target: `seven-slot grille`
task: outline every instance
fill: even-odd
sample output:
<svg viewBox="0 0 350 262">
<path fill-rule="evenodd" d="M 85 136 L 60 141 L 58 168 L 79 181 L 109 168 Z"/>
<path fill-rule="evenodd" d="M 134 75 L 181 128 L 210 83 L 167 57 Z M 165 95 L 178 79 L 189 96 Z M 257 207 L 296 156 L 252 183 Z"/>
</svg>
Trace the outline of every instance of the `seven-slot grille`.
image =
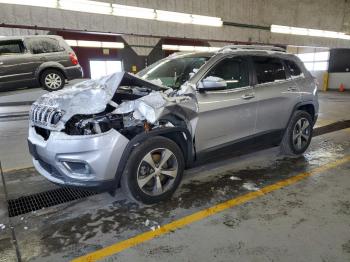
<svg viewBox="0 0 350 262">
<path fill-rule="evenodd" d="M 44 106 L 34 104 L 31 109 L 30 115 L 30 119 L 33 123 L 34 124 L 45 126 L 56 125 L 61 118 L 62 116 L 62 112 L 54 107 Z"/>
</svg>

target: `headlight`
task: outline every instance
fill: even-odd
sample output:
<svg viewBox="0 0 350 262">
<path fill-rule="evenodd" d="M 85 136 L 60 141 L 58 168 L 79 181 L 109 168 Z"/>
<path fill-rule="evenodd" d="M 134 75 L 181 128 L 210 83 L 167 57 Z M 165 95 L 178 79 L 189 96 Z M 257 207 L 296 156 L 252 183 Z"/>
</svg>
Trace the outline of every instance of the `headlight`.
<svg viewBox="0 0 350 262">
<path fill-rule="evenodd" d="M 138 106 L 137 109 L 141 115 L 142 116 L 147 119 L 147 121 L 151 123 L 155 123 L 157 119 L 156 118 L 156 113 L 154 109 L 152 107 L 141 101 Z M 134 116 L 136 119 L 140 117 L 140 116 L 137 115 L 136 110 L 134 113 Z M 136 112 L 136 116 L 135 114 Z"/>
</svg>

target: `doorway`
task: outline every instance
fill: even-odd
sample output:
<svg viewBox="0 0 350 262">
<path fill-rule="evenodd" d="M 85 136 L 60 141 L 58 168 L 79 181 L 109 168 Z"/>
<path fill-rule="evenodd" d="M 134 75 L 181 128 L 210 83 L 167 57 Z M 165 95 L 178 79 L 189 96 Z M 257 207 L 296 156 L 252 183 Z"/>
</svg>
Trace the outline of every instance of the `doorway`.
<svg viewBox="0 0 350 262">
<path fill-rule="evenodd" d="M 107 60 L 103 61 L 99 60 L 91 60 L 89 61 L 90 67 L 91 79 L 96 79 L 101 77 L 107 75 L 117 72 L 119 72 L 123 71 L 122 61 L 114 60 Z"/>
</svg>

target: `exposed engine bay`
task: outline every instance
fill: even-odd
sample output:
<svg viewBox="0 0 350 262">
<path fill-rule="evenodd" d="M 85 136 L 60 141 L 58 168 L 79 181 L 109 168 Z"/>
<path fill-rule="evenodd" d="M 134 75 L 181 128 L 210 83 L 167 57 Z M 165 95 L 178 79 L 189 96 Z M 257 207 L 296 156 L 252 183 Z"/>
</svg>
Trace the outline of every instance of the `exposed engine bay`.
<svg viewBox="0 0 350 262">
<path fill-rule="evenodd" d="M 152 129 L 179 125 L 186 126 L 192 135 L 195 129 L 198 108 L 195 94 L 195 90 L 192 86 L 185 84 L 178 90 L 163 86 L 156 81 L 148 81 L 128 73 L 122 72 L 107 76 L 97 80 L 89 80 L 78 84 L 70 88 L 47 94 L 38 99 L 32 106 L 30 115 L 31 125 L 35 127 L 36 132 L 46 140 L 49 138 L 51 132 L 62 132 L 71 136 L 84 136 L 100 134 L 114 129 L 130 140 L 139 133 L 152 131 Z"/>
</svg>

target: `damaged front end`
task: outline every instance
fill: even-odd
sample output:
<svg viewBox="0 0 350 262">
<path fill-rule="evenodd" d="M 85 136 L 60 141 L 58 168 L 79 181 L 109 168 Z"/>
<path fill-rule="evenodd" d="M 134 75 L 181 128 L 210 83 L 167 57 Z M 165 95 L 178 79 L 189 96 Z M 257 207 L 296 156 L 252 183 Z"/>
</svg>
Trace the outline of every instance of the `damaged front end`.
<svg viewBox="0 0 350 262">
<path fill-rule="evenodd" d="M 147 81 L 131 74 L 124 72 L 110 75 L 97 80 L 85 81 L 70 88 L 47 94 L 39 98 L 32 106 L 30 114 L 30 120 L 29 141 L 34 164 L 38 171 L 52 181 L 57 183 L 87 186 L 86 181 L 95 182 L 113 180 L 123 153 L 128 144 L 135 136 L 164 128 L 181 126 L 186 129 L 191 136 L 191 142 L 194 135 L 197 118 L 198 107 L 193 86 L 185 84 L 177 91 L 154 82 Z"/>
</svg>

